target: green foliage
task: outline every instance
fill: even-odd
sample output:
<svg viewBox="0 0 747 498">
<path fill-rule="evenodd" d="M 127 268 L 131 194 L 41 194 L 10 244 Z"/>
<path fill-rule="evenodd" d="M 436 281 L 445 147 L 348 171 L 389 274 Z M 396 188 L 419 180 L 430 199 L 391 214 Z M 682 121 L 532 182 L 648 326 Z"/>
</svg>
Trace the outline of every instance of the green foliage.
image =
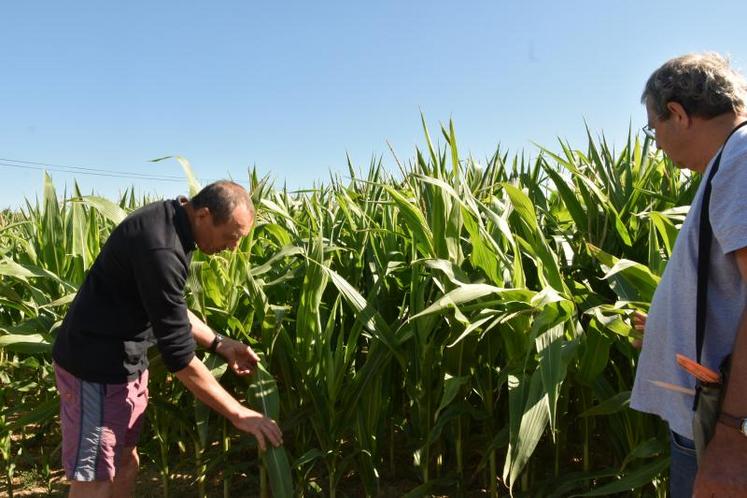
<svg viewBox="0 0 747 498">
<path fill-rule="evenodd" d="M 394 178 L 375 160 L 362 178 L 349 163 L 350 180 L 334 179 L 326 186 L 297 194 L 276 188 L 250 171 L 253 198 L 259 213 L 256 227 L 235 252 L 195 257 L 188 285 L 188 306 L 214 328 L 249 343 L 262 354 L 263 367 L 249 387 L 225 371 L 217 357 L 204 358 L 224 387 L 280 421 L 286 445 L 258 458 L 253 440 L 232 431 L 169 377 L 156 357 L 151 366 L 151 403 L 143 456 L 160 467 L 166 494 L 175 461 L 191 461 L 199 495 L 205 493 L 206 477 L 222 470 L 223 479 L 248 468 L 261 468 L 260 496 L 335 496 L 353 488 L 375 497 L 385 482 L 414 482 L 409 497 L 444 492 L 457 497 L 479 487 L 498 497 L 506 487 L 516 496 L 594 496 L 633 491 L 638 495 L 661 494 L 667 461 L 666 432 L 660 421 L 627 408 L 637 356 L 631 344 L 630 310 L 647 308 L 697 183 L 633 136 L 619 154 L 590 136 L 587 151 L 574 150 L 561 141 L 559 154 L 544 149 L 534 162 L 498 152 L 483 165 L 459 155 L 453 124 L 441 130 L 445 146 L 434 146 L 424 120 L 427 149 L 400 166 L 401 176 Z M 53 427 L 54 392 L 49 353 L 57 325 L 112 227 L 142 203 L 130 190 L 117 202 L 75 192 L 59 201 L 51 181 L 45 174 L 45 198 L 21 211 L 0 216 L 0 365 L 1 382 L 0 447 L 6 472 L 12 472 L 17 452 L 9 435 L 29 424 Z M 199 188 L 188 162 L 178 156 L 192 192 Z"/>
</svg>

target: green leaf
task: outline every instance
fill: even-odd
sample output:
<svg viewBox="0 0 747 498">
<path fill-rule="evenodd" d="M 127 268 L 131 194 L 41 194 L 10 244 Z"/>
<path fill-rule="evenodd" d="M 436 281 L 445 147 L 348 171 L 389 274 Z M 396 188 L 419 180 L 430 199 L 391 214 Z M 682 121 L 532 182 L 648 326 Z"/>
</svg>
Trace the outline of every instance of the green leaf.
<svg viewBox="0 0 747 498">
<path fill-rule="evenodd" d="M 80 257 L 83 261 L 83 266 L 87 269 L 90 265 L 92 257 L 88 248 L 87 233 L 88 220 L 85 214 L 83 207 L 79 205 L 73 204 L 70 222 L 68 228 L 72 244 L 71 253 L 73 257 Z"/>
<path fill-rule="evenodd" d="M 384 187 L 399 208 L 404 217 L 407 226 L 413 234 L 416 242 L 419 246 L 426 257 L 436 257 L 432 232 L 421 210 L 415 204 L 411 202 L 403 195 L 392 187 L 385 185 Z"/>
<path fill-rule="evenodd" d="M 51 399 L 45 400 L 29 409 L 26 413 L 20 414 L 20 416 L 7 426 L 7 430 L 11 432 L 22 430 L 26 425 L 38 425 L 48 423 L 54 419 L 59 412 L 59 398 L 56 396 Z"/>
<path fill-rule="evenodd" d="M 640 459 L 646 459 L 659 456 L 666 453 L 666 445 L 659 439 L 653 437 L 644 441 L 637 446 L 628 454 L 623 462 L 621 470 L 624 470 L 630 462 Z"/>
<path fill-rule="evenodd" d="M 209 422 L 212 411 L 209 407 L 195 398 L 194 403 L 195 419 L 199 440 L 200 440 L 201 448 L 206 449 L 208 444 L 208 438 Z M 210 372 L 213 377 L 217 380 L 221 378 L 227 369 L 227 363 L 217 354 L 206 353 L 203 362 Z"/>
<path fill-rule="evenodd" d="M 553 440 L 555 436 L 555 429 L 557 405 L 560 394 L 561 387 L 566 377 L 568 363 L 571 359 L 570 354 L 563 355 L 563 348 L 570 348 L 569 343 L 564 340 L 564 322 L 556 325 L 537 337 L 536 342 L 537 350 L 540 355 L 540 361 L 537 368 L 541 375 L 544 390 L 546 394 L 548 414 Z"/>
<path fill-rule="evenodd" d="M 95 209 L 103 216 L 117 226 L 127 217 L 127 212 L 119 206 L 107 199 L 95 196 L 84 196 L 70 199 L 71 202 L 83 204 Z"/>
<path fill-rule="evenodd" d="M 539 225 L 534 208 L 529 198 L 525 193 L 515 186 L 509 183 L 503 183 L 502 185 L 508 194 L 515 210 L 519 216 L 528 226 L 533 231 L 539 231 Z"/>
<path fill-rule="evenodd" d="M 636 262 L 624 259 L 619 259 L 588 243 L 591 253 L 608 269 L 604 278 L 613 281 L 613 289 L 620 299 L 628 301 L 637 301 L 650 302 L 661 278 L 652 273 L 648 268 Z"/>
<path fill-rule="evenodd" d="M 543 281 L 543 287 L 547 284 L 560 291 L 566 292 L 565 286 L 558 263 L 557 256 L 548 245 L 538 221 L 534 207 L 529 197 L 520 189 L 509 183 L 502 183 L 501 186 L 505 189 L 520 220 L 524 221 L 524 226 L 519 226 L 517 231 L 524 234 L 524 238 L 516 236 L 517 241 L 521 244 L 525 251 L 533 256 Z"/>
<path fill-rule="evenodd" d="M 423 498 L 433 496 L 434 491 L 443 488 L 450 489 L 454 489 L 457 484 L 456 480 L 452 477 L 448 476 L 436 479 L 432 479 L 427 482 L 416 487 L 404 494 L 401 498 Z"/>
<path fill-rule="evenodd" d="M 652 482 L 658 476 L 665 472 L 669 468 L 670 458 L 659 458 L 647 464 L 619 476 L 617 480 L 586 493 L 582 494 L 573 495 L 573 497 L 608 496 L 617 493 L 627 492 L 644 486 Z"/>
<path fill-rule="evenodd" d="M 577 227 L 586 227 L 588 223 L 587 214 L 575 193 L 568 185 L 568 180 L 564 179 L 557 171 L 546 162 L 543 157 L 542 164 L 545 171 L 553 181 L 557 190 Z"/>
<path fill-rule="evenodd" d="M 52 344 L 40 334 L 21 335 L 17 334 L 0 335 L 0 348 L 6 349 L 13 352 L 29 354 L 51 353 Z"/>
<path fill-rule="evenodd" d="M 543 388 L 542 380 L 540 371 L 535 371 L 531 376 L 530 380 L 525 378 L 517 387 L 511 388 L 512 382 L 509 382 L 509 406 L 511 422 L 511 435 L 503 472 L 503 479 L 507 481 L 511 490 L 537 446 L 547 426 L 549 418 L 547 407 L 548 400 Z M 515 424 L 518 419 L 518 431 Z M 514 384 L 519 380 L 515 379 Z"/>
<path fill-rule="evenodd" d="M 632 243 L 629 233 L 619 214 L 612 206 L 608 206 L 608 213 L 611 213 L 612 217 L 614 221 L 616 231 L 625 245 L 630 247 Z"/>
<path fill-rule="evenodd" d="M 301 254 L 304 254 L 304 250 L 298 246 L 290 245 L 286 245 L 263 264 L 252 268 L 251 271 L 251 275 L 255 278 L 271 270 L 277 262 L 283 259 Z"/>
<path fill-rule="evenodd" d="M 272 497 L 277 498 L 294 498 L 293 481 L 291 469 L 285 447 L 274 447 L 268 443 L 266 451 L 260 455 L 267 470 L 272 491 Z M 279 396 L 276 383 L 274 379 L 261 363 L 259 363 L 254 378 L 247 391 L 247 396 L 251 404 L 256 407 L 266 416 L 276 421 L 279 419 Z"/>
<path fill-rule="evenodd" d="M 359 315 L 355 320 L 360 320 L 367 328 L 371 332 L 378 338 L 398 357 L 402 355 L 397 346 L 397 341 L 389 326 L 378 311 L 368 303 L 364 297 L 345 279 L 332 269 L 322 265 L 324 271 L 349 305 L 353 307 Z"/>
<path fill-rule="evenodd" d="M 631 391 L 624 391 L 616 394 L 610 398 L 605 400 L 582 413 L 578 417 L 605 416 L 615 414 L 628 408 L 630 400 Z"/>
<path fill-rule="evenodd" d="M 36 273 L 31 271 L 23 266 L 7 258 L 3 258 L 0 262 L 0 275 L 13 277 L 25 281 L 29 278 L 40 276 Z"/>
<path fill-rule="evenodd" d="M 439 405 L 434 415 L 434 419 L 438 419 L 440 412 L 450 404 L 455 399 L 461 388 L 469 382 L 470 377 L 468 376 L 453 377 L 447 374 L 444 383 L 443 391 Z"/>
<path fill-rule="evenodd" d="M 200 184 L 194 174 L 191 166 L 188 160 L 181 156 L 178 155 L 174 156 L 167 156 L 151 160 L 150 162 L 158 162 L 169 159 L 174 159 L 178 161 L 182 168 L 188 181 L 190 198 L 194 196 L 201 190 Z"/>
<path fill-rule="evenodd" d="M 295 461 L 293 467 L 296 468 L 301 468 L 305 466 L 305 465 L 323 457 L 322 452 L 317 448 L 313 448 L 305 453 Z"/>
<path fill-rule="evenodd" d="M 459 343 L 473 332 L 478 329 L 487 322 L 491 320 L 494 320 L 496 315 L 493 313 L 491 313 L 486 316 L 475 321 L 469 324 L 461 334 L 452 342 L 445 347 L 452 348 Z"/>
<path fill-rule="evenodd" d="M 40 308 L 50 308 L 60 306 L 64 306 L 70 304 L 74 299 L 77 293 L 71 293 L 66 295 L 40 306 Z"/>
<path fill-rule="evenodd" d="M 596 327 L 590 326 L 586 328 L 582 337 L 581 350 L 577 368 L 576 377 L 582 384 L 590 387 L 593 383 L 604 370 L 608 363 L 609 359 L 609 351 L 612 344 L 612 339 L 603 334 Z"/>
<path fill-rule="evenodd" d="M 410 317 L 409 321 L 415 320 L 433 314 L 441 314 L 461 304 L 469 303 L 490 295 L 498 295 L 506 302 L 515 300 L 522 302 L 527 302 L 531 300 L 535 293 L 525 289 L 511 289 L 501 288 L 485 284 L 466 284 L 445 294 L 421 312 Z"/>
</svg>

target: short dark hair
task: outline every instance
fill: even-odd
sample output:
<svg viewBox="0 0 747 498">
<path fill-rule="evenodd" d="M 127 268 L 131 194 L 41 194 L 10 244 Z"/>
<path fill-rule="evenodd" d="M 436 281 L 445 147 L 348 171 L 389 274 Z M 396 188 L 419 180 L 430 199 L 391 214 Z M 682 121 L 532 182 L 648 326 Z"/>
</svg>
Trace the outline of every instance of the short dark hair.
<svg viewBox="0 0 747 498">
<path fill-rule="evenodd" d="M 648 80 L 641 98 L 642 103 L 649 102 L 660 119 L 666 119 L 671 115 L 667 107 L 668 102 L 678 102 L 690 115 L 708 119 L 730 112 L 738 114 L 744 111 L 747 85 L 743 76 L 729 65 L 729 60 L 714 51 L 700 54 L 689 54 L 669 60 L 653 73 Z"/>
<path fill-rule="evenodd" d="M 213 217 L 215 224 L 222 224 L 228 221 L 234 210 L 240 205 L 245 205 L 253 216 L 255 211 L 249 193 L 240 185 L 234 182 L 226 180 L 220 180 L 206 186 L 196 195 L 190 201 L 191 206 L 196 209 L 205 207 L 209 210 Z"/>
</svg>

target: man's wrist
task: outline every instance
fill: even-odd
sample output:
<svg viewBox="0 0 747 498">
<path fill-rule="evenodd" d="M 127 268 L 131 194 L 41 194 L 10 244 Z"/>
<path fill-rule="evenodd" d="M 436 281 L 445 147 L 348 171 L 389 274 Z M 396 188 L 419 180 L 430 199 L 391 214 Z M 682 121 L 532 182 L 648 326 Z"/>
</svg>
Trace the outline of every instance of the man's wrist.
<svg viewBox="0 0 747 498">
<path fill-rule="evenodd" d="M 728 426 L 739 431 L 742 435 L 747 436 L 747 417 L 737 417 L 729 414 L 722 411 L 719 415 L 718 422 Z"/>
<path fill-rule="evenodd" d="M 227 418 L 234 426 L 238 426 L 242 421 L 248 418 L 251 418 L 258 415 L 261 416 L 261 414 L 247 407 L 236 401 L 236 406 L 230 413 Z"/>
<path fill-rule="evenodd" d="M 221 343 L 225 340 L 224 336 L 218 333 L 216 333 L 208 349 L 211 353 L 216 353 Z"/>
</svg>

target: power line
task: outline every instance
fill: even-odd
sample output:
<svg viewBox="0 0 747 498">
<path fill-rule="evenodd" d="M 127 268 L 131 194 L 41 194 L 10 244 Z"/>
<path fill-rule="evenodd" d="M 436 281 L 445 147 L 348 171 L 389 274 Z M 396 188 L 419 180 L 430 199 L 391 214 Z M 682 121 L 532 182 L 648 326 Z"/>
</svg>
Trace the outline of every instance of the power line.
<svg viewBox="0 0 747 498">
<path fill-rule="evenodd" d="M 11 163 L 25 164 L 30 165 L 42 166 L 56 168 L 62 168 L 71 170 L 118 174 L 125 175 L 130 175 L 140 177 L 150 177 L 167 178 L 177 180 L 183 180 L 183 177 L 171 175 L 155 175 L 118 171 L 106 170 L 108 169 L 95 168 L 47 163 L 22 160 L 17 160 L 4 158 L 0 158 L 0 161 Z"/>
<path fill-rule="evenodd" d="M 179 182 L 184 182 L 184 179 L 167 178 L 138 176 L 138 177 L 114 173 L 104 173 L 92 172 L 74 171 L 45 167 L 39 167 L 4 163 L 0 161 L 0 167 L 8 167 L 31 170 L 56 172 L 59 173 L 65 173 L 77 175 L 83 175 L 105 177 L 147 180 L 156 181 Z"/>
<path fill-rule="evenodd" d="M 0 166 L 22 169 L 63 173 L 104 177 L 123 178 L 134 180 L 146 180 L 185 183 L 186 177 L 167 175 L 152 175 L 95 168 L 75 166 L 69 166 L 50 163 L 0 158 Z M 215 180 L 209 179 L 200 179 L 209 182 Z"/>
</svg>

